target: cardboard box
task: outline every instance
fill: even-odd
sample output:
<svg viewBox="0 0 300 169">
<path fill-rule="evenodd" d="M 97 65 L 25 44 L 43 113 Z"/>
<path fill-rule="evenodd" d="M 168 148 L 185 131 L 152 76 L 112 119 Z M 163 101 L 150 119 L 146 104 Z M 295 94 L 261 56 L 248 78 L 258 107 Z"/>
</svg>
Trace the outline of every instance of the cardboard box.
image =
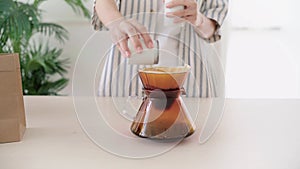
<svg viewBox="0 0 300 169">
<path fill-rule="evenodd" d="M 25 114 L 23 98 L 22 87 L 19 58 L 18 54 L 0 54 L 0 143 L 13 142 L 21 140 L 24 134 L 26 127 Z"/>
</svg>

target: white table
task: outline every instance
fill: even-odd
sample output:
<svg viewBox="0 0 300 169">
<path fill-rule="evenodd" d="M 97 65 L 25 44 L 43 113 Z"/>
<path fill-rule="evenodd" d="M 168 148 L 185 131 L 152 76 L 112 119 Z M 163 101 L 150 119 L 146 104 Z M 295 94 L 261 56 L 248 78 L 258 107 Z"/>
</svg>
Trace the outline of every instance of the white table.
<svg viewBox="0 0 300 169">
<path fill-rule="evenodd" d="M 174 168 L 229 169 L 300 169 L 300 100 L 290 99 L 285 100 L 275 99 L 258 100 L 228 99 L 226 102 L 225 113 L 222 121 L 214 136 L 206 143 L 202 145 L 182 143 L 168 152 L 156 157 L 144 159 L 130 159 L 115 156 L 103 150 L 91 142 L 81 129 L 76 117 L 71 97 L 48 97 L 37 96 L 33 97 L 25 97 L 26 112 L 28 128 L 22 142 L 16 143 L 0 144 L 0 169 L 52 169 L 56 168 L 63 169 L 68 169 L 133 168 L 141 168 L 145 169 L 149 168 Z"/>
</svg>

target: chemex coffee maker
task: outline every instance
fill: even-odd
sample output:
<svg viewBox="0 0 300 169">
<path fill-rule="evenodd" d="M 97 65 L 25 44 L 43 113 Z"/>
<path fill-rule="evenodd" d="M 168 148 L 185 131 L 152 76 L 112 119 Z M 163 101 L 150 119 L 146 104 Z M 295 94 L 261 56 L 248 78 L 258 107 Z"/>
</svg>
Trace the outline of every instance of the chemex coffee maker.
<svg viewBox="0 0 300 169">
<path fill-rule="evenodd" d="M 131 131 L 138 136 L 151 139 L 166 140 L 181 139 L 189 136 L 195 132 L 195 126 L 181 97 L 183 90 L 183 85 L 190 71 L 190 66 L 186 65 L 185 66 L 173 67 L 153 67 L 141 69 L 138 73 L 143 85 L 143 91 L 145 95 L 143 101 L 131 126 Z"/>
</svg>

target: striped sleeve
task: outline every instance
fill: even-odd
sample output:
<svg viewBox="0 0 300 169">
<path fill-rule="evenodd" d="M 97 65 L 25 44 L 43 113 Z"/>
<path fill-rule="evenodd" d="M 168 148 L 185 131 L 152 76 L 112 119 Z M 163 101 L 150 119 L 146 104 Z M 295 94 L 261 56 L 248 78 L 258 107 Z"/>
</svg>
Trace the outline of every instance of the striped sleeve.
<svg viewBox="0 0 300 169">
<path fill-rule="evenodd" d="M 106 30 L 107 30 L 107 29 L 100 20 L 97 14 L 95 6 L 96 6 L 96 1 L 98 0 L 94 0 L 93 6 L 92 19 L 92 25 L 95 31 L 96 30 L 100 30 L 98 31 Z M 119 9 L 120 5 L 120 0 L 114 0 L 116 1 L 116 5 L 117 5 Z"/>
<path fill-rule="evenodd" d="M 221 36 L 220 32 L 220 28 L 224 21 L 228 11 L 228 0 L 204 0 L 204 1 L 199 11 L 207 17 L 215 21 L 217 25 L 216 24 L 217 28 L 214 35 L 210 38 L 207 40 L 210 42 L 215 42 L 219 40 L 220 40 Z"/>
</svg>

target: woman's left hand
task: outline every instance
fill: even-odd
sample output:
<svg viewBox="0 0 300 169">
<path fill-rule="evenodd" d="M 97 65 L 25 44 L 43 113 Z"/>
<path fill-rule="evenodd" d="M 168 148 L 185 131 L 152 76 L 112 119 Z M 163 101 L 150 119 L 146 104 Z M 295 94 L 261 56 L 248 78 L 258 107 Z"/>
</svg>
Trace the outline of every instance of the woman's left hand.
<svg viewBox="0 0 300 169">
<path fill-rule="evenodd" d="M 176 17 L 174 20 L 175 23 L 180 22 L 187 21 L 194 26 L 196 32 L 198 32 L 202 37 L 206 39 L 212 37 L 216 29 L 216 22 L 211 19 L 208 18 L 201 13 L 198 9 L 197 2 L 194 0 L 172 0 L 166 4 L 166 8 L 171 8 L 179 6 L 184 6 L 184 9 L 173 12 L 170 12 L 166 13 L 167 16 L 172 17 Z"/>
<path fill-rule="evenodd" d="M 196 25 L 204 21 L 201 14 L 200 16 L 200 12 L 198 12 L 197 2 L 194 0 L 173 0 L 166 4 L 167 9 L 168 8 L 171 8 L 179 6 L 184 6 L 184 8 L 183 10 L 179 10 L 174 12 L 170 12 L 166 14 L 168 16 L 173 17 L 171 16 L 179 17 L 179 20 L 182 19 L 189 22 L 194 25 Z"/>
</svg>

